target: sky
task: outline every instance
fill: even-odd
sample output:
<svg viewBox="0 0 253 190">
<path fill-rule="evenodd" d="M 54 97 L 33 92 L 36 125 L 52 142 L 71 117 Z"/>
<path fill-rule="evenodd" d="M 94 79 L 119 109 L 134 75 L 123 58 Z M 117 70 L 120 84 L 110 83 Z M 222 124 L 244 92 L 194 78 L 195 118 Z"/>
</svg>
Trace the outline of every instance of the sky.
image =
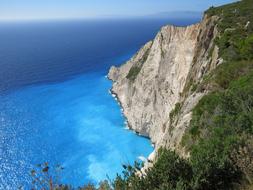
<svg viewBox="0 0 253 190">
<path fill-rule="evenodd" d="M 205 10 L 212 5 L 216 6 L 232 2 L 235 0 L 0 0 L 0 20 L 34 19 L 64 19 L 83 18 L 118 17 L 134 17 L 157 14 L 164 12 L 179 11 L 196 11 L 201 12 Z"/>
</svg>

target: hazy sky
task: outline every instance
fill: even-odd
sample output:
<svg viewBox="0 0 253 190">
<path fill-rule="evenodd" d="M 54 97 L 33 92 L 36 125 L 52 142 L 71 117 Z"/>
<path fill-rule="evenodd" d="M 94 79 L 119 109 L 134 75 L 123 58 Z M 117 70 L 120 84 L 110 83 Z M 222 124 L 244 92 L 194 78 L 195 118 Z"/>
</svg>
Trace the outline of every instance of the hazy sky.
<svg viewBox="0 0 253 190">
<path fill-rule="evenodd" d="M 36 19 L 65 18 L 102 17 L 109 16 L 113 17 L 122 16 L 140 16 L 154 14 L 162 12 L 177 11 L 202 11 L 213 5 L 215 6 L 231 2 L 234 0 L 0 0 L 0 19 Z"/>
</svg>

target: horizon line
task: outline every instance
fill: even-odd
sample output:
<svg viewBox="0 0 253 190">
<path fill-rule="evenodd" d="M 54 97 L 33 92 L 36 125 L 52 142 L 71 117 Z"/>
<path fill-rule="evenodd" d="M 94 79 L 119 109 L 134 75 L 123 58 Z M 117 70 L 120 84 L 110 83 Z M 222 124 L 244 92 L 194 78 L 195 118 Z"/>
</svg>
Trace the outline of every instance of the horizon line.
<svg viewBox="0 0 253 190">
<path fill-rule="evenodd" d="M 186 10 L 184 11 L 172 11 L 164 12 L 154 13 L 147 15 L 107 15 L 93 16 L 73 17 L 29 17 L 5 18 L 0 18 L 0 22 L 9 22 L 28 21 L 57 21 L 76 20 L 85 20 L 112 19 L 129 19 L 148 18 L 182 18 L 186 17 L 186 14 L 190 14 L 190 15 L 198 17 L 204 13 L 203 11 L 194 11 Z M 176 13 L 178 14 L 183 13 L 185 14 L 181 16 L 179 15 L 174 15 Z M 173 15 L 169 15 L 172 14 L 174 14 Z"/>
</svg>

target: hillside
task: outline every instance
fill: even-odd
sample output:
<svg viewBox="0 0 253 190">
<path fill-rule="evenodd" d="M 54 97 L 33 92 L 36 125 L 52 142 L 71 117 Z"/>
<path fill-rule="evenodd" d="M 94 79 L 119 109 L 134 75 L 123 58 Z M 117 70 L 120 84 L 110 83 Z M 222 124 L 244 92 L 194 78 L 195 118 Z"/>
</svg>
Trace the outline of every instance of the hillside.
<svg viewBox="0 0 253 190">
<path fill-rule="evenodd" d="M 155 146 L 155 152 L 149 157 L 150 161 L 136 174 L 138 168 L 128 167 L 123 176 L 119 176 L 115 182 L 116 189 L 253 189 L 253 72 L 253 0 L 244 0 L 239 2 L 207 10 L 201 23 L 184 28 L 171 26 L 164 26 L 154 40 L 148 43 L 129 61 L 118 68 L 112 67 L 108 77 L 114 81 L 112 91 L 117 97 L 122 106 L 130 128 L 142 135 L 150 137 Z"/>
</svg>

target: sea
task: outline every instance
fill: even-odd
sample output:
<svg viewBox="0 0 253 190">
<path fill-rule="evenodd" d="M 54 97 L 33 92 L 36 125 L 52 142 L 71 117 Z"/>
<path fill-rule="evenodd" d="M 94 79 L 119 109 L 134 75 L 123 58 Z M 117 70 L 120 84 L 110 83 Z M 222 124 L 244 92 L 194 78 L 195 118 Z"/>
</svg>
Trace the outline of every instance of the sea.
<svg viewBox="0 0 253 190">
<path fill-rule="evenodd" d="M 119 66 L 132 57 L 145 43 L 154 38 L 156 34 L 163 25 L 170 24 L 181 26 L 196 23 L 198 19 L 170 19 L 166 18 L 158 19 L 115 19 L 67 20 L 0 22 L 0 190 L 32 189 L 34 177 L 30 172 L 36 170 L 38 175 L 45 175 L 40 173 L 43 166 L 47 164 L 49 175 L 54 177 L 53 182 L 68 184 L 77 187 L 89 183 L 97 184 L 102 180 L 112 181 L 123 169 L 122 165 L 132 164 L 136 161 L 140 161 L 147 157 L 153 150 L 150 140 L 139 136 L 132 131 L 128 130 L 119 105 L 109 92 L 113 84 L 106 77 L 111 65 Z"/>
</svg>

